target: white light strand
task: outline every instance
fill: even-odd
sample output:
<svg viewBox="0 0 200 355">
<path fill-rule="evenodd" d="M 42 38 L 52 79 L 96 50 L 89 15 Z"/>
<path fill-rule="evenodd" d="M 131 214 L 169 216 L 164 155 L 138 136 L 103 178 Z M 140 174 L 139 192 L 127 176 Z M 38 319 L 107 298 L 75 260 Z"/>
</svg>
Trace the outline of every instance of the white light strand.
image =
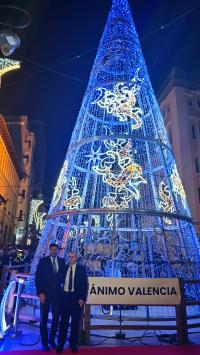
<svg viewBox="0 0 200 355">
<path fill-rule="evenodd" d="M 178 173 L 177 168 L 175 164 L 173 164 L 172 167 L 172 172 L 170 177 L 172 182 L 172 189 L 175 195 L 175 196 L 177 200 L 179 195 L 180 196 L 182 203 L 185 209 L 187 207 L 186 202 L 186 194 L 180 178 Z"/>
<path fill-rule="evenodd" d="M 36 225 L 38 230 L 41 231 L 43 229 L 45 221 L 45 216 L 48 215 L 44 212 L 38 212 L 37 219 L 37 225 Z"/>
<path fill-rule="evenodd" d="M 161 181 L 159 185 L 159 195 L 162 201 L 160 201 L 160 208 L 165 212 L 172 213 L 176 210 L 175 209 L 172 197 L 170 191 L 169 186 L 168 186 L 163 182 L 165 181 Z M 171 225 L 172 225 L 172 221 L 169 218 L 165 217 L 164 216 L 164 220 L 166 224 Z"/>
<path fill-rule="evenodd" d="M 103 182 L 114 188 L 114 192 L 108 192 L 107 196 L 103 196 L 102 203 L 103 207 L 108 208 L 114 209 L 119 208 L 129 208 L 129 203 L 133 198 L 139 201 L 140 197 L 139 185 L 142 183 L 146 184 L 147 182 L 142 176 L 142 170 L 141 166 L 133 162 L 132 156 L 131 141 L 129 140 L 127 141 L 123 139 L 117 139 L 116 141 L 112 140 L 108 141 L 103 141 L 105 147 L 109 149 L 105 153 L 98 154 L 99 165 L 93 166 L 93 170 L 98 174 L 103 176 Z M 113 219 L 111 215 L 107 215 L 107 220 L 112 223 Z M 116 172 L 116 166 L 118 166 L 119 173 Z"/>
<path fill-rule="evenodd" d="M 62 190 L 63 186 L 67 183 L 66 173 L 68 169 L 68 162 L 66 159 L 62 168 L 58 179 L 57 184 L 55 188 L 53 197 L 52 202 L 52 206 L 55 207 L 58 203 L 60 199 L 62 194 Z"/>
<path fill-rule="evenodd" d="M 71 196 L 66 199 L 64 203 L 64 205 L 66 208 L 67 209 L 78 209 L 80 206 L 81 202 L 81 198 L 79 189 L 77 189 L 76 177 L 72 177 L 72 179 L 69 185 L 68 191 L 69 191 Z"/>
<path fill-rule="evenodd" d="M 33 225 L 31 224 L 36 223 L 37 218 L 37 214 L 39 206 L 44 202 L 43 200 L 39 199 L 33 199 L 31 202 L 29 217 L 29 225 Z"/>
</svg>

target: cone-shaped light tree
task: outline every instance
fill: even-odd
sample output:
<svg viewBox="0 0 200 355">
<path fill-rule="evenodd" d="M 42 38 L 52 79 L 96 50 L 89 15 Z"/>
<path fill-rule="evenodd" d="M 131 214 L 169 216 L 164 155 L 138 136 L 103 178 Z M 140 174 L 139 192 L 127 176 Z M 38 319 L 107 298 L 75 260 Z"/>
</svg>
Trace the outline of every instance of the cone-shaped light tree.
<svg viewBox="0 0 200 355">
<path fill-rule="evenodd" d="M 151 277 L 171 277 L 200 278 L 199 247 L 187 203 L 187 199 L 170 146 L 161 113 L 150 81 L 131 13 L 127 0 L 113 0 L 112 6 L 91 73 L 90 77 L 63 166 L 56 185 L 47 220 L 34 259 L 31 272 L 34 272 L 39 258 L 48 252 L 50 242 L 57 242 L 62 248 L 63 257 L 71 250 L 75 250 L 85 262 L 91 274 L 112 276 Z"/>
</svg>

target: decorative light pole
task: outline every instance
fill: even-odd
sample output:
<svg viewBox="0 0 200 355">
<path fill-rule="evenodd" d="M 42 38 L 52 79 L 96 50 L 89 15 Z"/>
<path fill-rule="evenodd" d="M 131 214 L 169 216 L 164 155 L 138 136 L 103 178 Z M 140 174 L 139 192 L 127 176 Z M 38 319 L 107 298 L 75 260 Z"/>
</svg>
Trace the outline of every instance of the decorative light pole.
<svg viewBox="0 0 200 355">
<path fill-rule="evenodd" d="M 3 75 L 11 71 L 16 70 L 20 68 L 20 62 L 18 61 L 13 60 L 5 58 L 0 58 L 0 88 L 1 86 L 1 80 Z"/>
<path fill-rule="evenodd" d="M 11 5 L 1 4 L 0 7 L 1 12 L 0 21 L 0 25 L 5 27 L 0 31 L 0 50 L 3 54 L 3 55 L 7 57 L 11 55 L 20 45 L 20 39 L 17 34 L 10 30 L 17 29 L 23 29 L 29 26 L 31 22 L 31 18 L 29 12 L 24 9 L 20 7 Z M 4 74 L 10 71 L 15 70 L 20 68 L 20 63 L 21 62 L 5 58 L 0 58 L 0 88 L 1 86 L 1 79 Z M 18 15 L 20 15 L 20 19 L 23 15 L 23 22 L 16 23 L 16 19 L 18 18 Z M 9 18 L 8 22 L 3 20 L 5 13 L 7 18 Z"/>
</svg>

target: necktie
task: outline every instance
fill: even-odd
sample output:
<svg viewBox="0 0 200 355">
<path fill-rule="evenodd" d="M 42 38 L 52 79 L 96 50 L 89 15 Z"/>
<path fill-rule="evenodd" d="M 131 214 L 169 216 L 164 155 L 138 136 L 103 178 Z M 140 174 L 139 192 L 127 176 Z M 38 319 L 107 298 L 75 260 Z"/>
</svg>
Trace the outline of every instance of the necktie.
<svg viewBox="0 0 200 355">
<path fill-rule="evenodd" d="M 53 268 L 55 275 L 57 272 L 57 267 L 56 262 L 56 258 L 53 258 Z"/>
<path fill-rule="evenodd" d="M 72 288 L 72 280 L 73 278 L 72 267 L 70 267 L 69 283 L 68 288 L 68 292 L 71 292 Z"/>
</svg>

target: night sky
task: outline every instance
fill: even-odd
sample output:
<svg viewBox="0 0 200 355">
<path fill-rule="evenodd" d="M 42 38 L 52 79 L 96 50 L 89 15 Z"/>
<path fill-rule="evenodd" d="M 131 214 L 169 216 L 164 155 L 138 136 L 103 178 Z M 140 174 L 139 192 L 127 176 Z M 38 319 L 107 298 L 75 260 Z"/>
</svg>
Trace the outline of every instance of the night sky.
<svg viewBox="0 0 200 355">
<path fill-rule="evenodd" d="M 11 114 L 28 115 L 30 121 L 44 121 L 46 126 L 46 137 L 47 149 L 45 183 L 50 194 L 52 193 L 67 150 L 72 132 L 81 104 L 99 43 L 111 4 L 111 0 L 20 0 L 14 1 L 0 0 L 0 4 L 18 5 L 30 11 L 32 22 L 28 28 L 15 31 L 21 37 L 21 45 L 10 58 L 23 61 L 21 71 L 11 73 L 4 77 L 0 94 L 0 112 L 4 114 Z M 154 89 L 157 91 L 170 71 L 174 67 L 200 74 L 200 0 L 129 0 L 135 22 Z M 19 15 L 9 14 L 9 18 L 16 22 L 20 20 Z M 169 24 L 164 30 L 158 30 L 161 26 Z M 182 17 L 183 14 L 195 7 L 195 9 Z M 172 21 L 180 16 L 179 21 Z M 80 54 L 80 58 L 75 57 Z"/>
</svg>

